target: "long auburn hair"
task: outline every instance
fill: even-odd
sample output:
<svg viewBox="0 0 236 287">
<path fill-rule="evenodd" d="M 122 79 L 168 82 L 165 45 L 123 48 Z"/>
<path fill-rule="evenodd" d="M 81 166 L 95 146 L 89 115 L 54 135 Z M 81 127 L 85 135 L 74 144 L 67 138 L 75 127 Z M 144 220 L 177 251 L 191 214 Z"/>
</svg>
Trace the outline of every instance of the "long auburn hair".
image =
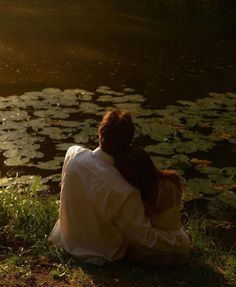
<svg viewBox="0 0 236 287">
<path fill-rule="evenodd" d="M 161 171 L 156 167 L 148 153 L 143 149 L 139 147 L 135 146 L 131 146 L 128 150 L 115 156 L 114 159 L 115 165 L 121 174 L 127 181 L 140 190 L 142 199 L 145 201 L 153 201 L 153 189 L 158 181 L 162 175 Z"/>
<path fill-rule="evenodd" d="M 157 168 L 148 153 L 143 149 L 139 147 L 135 146 L 131 146 L 127 151 L 117 154 L 114 158 L 115 165 L 123 177 L 131 184 L 140 190 L 141 196 L 143 201 L 148 202 L 154 203 L 158 195 L 158 191 L 157 187 L 160 180 L 165 178 L 171 181 L 180 188 L 182 188 L 181 180 L 177 174 L 172 170 L 161 170 Z"/>
</svg>

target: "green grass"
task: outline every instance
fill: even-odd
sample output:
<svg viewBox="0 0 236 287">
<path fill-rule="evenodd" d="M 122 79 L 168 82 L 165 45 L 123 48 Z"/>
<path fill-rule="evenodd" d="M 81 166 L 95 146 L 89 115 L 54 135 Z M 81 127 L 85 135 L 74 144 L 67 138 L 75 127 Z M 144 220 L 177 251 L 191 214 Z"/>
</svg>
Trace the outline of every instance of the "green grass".
<svg viewBox="0 0 236 287">
<path fill-rule="evenodd" d="M 123 260 L 100 267 L 83 264 L 78 260 L 65 255 L 48 242 L 48 236 L 58 216 L 58 196 L 53 196 L 40 192 L 40 180 L 36 180 L 31 186 L 13 186 L 0 190 L 0 286 L 94 286 L 98 287 L 113 286 L 125 287 L 130 286 L 150 287 L 185 286 L 236 286 L 236 257 L 233 249 L 228 250 L 215 242 L 213 238 L 208 236 L 203 226 L 205 219 L 191 216 L 186 222 L 186 229 L 192 234 L 194 247 L 191 252 L 189 262 L 183 265 L 172 267 L 149 267 Z"/>
</svg>

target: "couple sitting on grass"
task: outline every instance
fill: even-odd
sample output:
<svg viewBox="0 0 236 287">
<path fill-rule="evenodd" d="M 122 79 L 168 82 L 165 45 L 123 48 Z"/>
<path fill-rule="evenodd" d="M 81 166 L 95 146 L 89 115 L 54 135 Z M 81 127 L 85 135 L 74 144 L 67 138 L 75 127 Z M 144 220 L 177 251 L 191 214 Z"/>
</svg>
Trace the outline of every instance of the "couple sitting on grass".
<svg viewBox="0 0 236 287">
<path fill-rule="evenodd" d="M 99 140 L 99 147 L 94 150 L 87 149 L 80 146 L 73 146 L 68 149 L 63 166 L 59 218 L 51 232 L 50 239 L 53 243 L 61 247 L 67 253 L 77 257 L 86 262 L 97 264 L 102 264 L 120 259 L 125 256 L 139 262 L 155 265 L 170 265 L 186 261 L 190 245 L 190 240 L 183 228 L 180 221 L 183 189 L 180 178 L 173 171 L 162 171 L 156 168 L 150 157 L 143 149 L 131 145 L 135 128 L 129 113 L 123 113 L 118 110 L 112 110 L 104 115 L 98 130 Z"/>
</svg>

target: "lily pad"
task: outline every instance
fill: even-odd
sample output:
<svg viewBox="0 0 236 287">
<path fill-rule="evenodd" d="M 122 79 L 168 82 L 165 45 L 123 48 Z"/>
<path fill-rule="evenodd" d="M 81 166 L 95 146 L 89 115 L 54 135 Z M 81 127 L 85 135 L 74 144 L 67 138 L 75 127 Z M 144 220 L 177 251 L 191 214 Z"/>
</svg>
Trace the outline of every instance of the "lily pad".
<svg viewBox="0 0 236 287">
<path fill-rule="evenodd" d="M 90 102 L 84 102 L 80 104 L 80 110 L 85 114 L 93 114 L 95 115 L 104 108 L 98 106 L 98 105 L 95 104 Z"/>
<path fill-rule="evenodd" d="M 228 189 L 232 189 L 236 188 L 236 168 L 234 167 L 227 167 L 222 169 L 214 167 L 208 166 L 198 166 L 197 168 L 200 172 L 204 174 L 208 177 L 210 182 L 211 182 L 215 185 L 216 189 L 221 190 Z"/>
<path fill-rule="evenodd" d="M 181 175 L 193 165 L 203 178 L 193 178 L 188 180 L 185 201 L 204 196 L 209 198 L 213 196 L 218 197 L 235 189 L 235 167 L 228 167 L 221 169 L 214 167 L 214 162 L 210 162 L 206 155 L 203 159 L 195 157 L 190 160 L 188 154 L 200 151 L 207 152 L 220 142 L 222 144 L 226 141 L 236 143 L 236 131 L 235 118 L 236 94 L 224 93 L 215 93 L 196 101 L 179 101 L 177 105 L 168 106 L 164 109 L 158 110 L 152 107 L 145 106 L 145 98 L 141 95 L 137 95 L 133 89 L 125 88 L 121 91 L 115 91 L 106 86 L 100 86 L 95 93 L 80 89 L 71 89 L 63 90 L 52 88 L 45 89 L 41 91 L 29 92 L 20 96 L 0 97 L 0 107 L 2 111 L 0 118 L 0 146 L 1 152 L 6 158 L 5 163 L 11 166 L 31 166 L 50 171 L 61 170 L 64 158 L 61 154 L 66 152 L 67 148 L 75 143 L 84 144 L 92 148 L 97 142 L 97 127 L 103 113 L 107 110 L 118 108 L 124 111 L 128 111 L 133 114 L 136 127 L 135 141 L 147 146 L 147 150 L 153 155 L 153 160 L 160 169 L 176 169 Z M 47 142 L 49 141 L 52 160 L 46 161 L 48 151 L 44 150 Z M 56 182 L 60 181 L 59 175 Z"/>
<path fill-rule="evenodd" d="M 202 166 L 200 167 L 204 166 L 202 167 L 206 166 L 210 166 L 212 163 L 213 162 L 205 159 L 192 158 L 191 160 L 191 164 L 192 163 L 197 166 Z"/>
<path fill-rule="evenodd" d="M 55 118 L 64 119 L 69 117 L 69 114 L 62 110 L 63 109 L 55 108 L 51 107 L 50 110 L 40 110 L 34 111 L 34 115 L 40 118 Z"/>
<path fill-rule="evenodd" d="M 156 119 L 142 119 L 136 120 L 136 121 L 138 125 L 138 132 L 142 135 L 146 135 L 150 136 L 153 140 L 163 142 L 169 140 L 167 139 L 173 136 L 175 132 L 175 128 L 167 123 L 160 120 L 159 121 L 155 118 Z"/>
<path fill-rule="evenodd" d="M 123 90 L 125 93 L 129 92 L 127 93 L 131 93 L 135 91 L 135 89 L 131 88 L 123 88 Z"/>
<path fill-rule="evenodd" d="M 93 96 L 96 94 L 94 92 L 90 92 L 82 89 L 75 89 L 75 91 L 77 94 L 77 96 L 78 100 L 85 101 L 91 101 Z"/>
<path fill-rule="evenodd" d="M 220 169 L 216 167 L 212 166 L 196 166 L 196 168 L 199 172 L 200 170 L 200 173 L 208 175 L 206 174 L 218 174 L 220 171 Z"/>
<path fill-rule="evenodd" d="M 10 141 L 18 141 L 16 140 L 21 139 L 25 136 L 26 132 L 26 128 L 22 127 L 18 130 L 12 130 L 7 132 L 6 135 L 5 140 Z"/>
<path fill-rule="evenodd" d="M 58 143 L 60 144 L 56 144 L 56 149 L 62 151 L 67 151 L 69 148 L 70 147 L 74 145 L 76 143 Z"/>
<path fill-rule="evenodd" d="M 71 89 L 67 89 L 61 92 L 61 98 L 59 104 L 60 105 L 64 106 L 68 106 L 77 105 L 78 104 L 77 99 L 78 101 L 77 92 L 76 94 L 75 90 Z"/>
<path fill-rule="evenodd" d="M 186 169 L 191 166 L 191 164 L 188 156 L 187 156 L 183 154 L 177 154 L 172 157 L 173 164 L 173 168 L 176 169 Z"/>
<path fill-rule="evenodd" d="M 27 163 L 29 162 L 29 158 L 23 158 L 19 156 L 18 157 L 10 158 L 6 159 L 4 162 L 5 165 L 8 166 L 23 166 Z"/>
<path fill-rule="evenodd" d="M 208 175 L 208 176 L 210 180 L 216 182 L 214 183 L 228 185 L 230 189 L 231 188 L 236 188 L 236 168 L 232 167 L 228 168 L 219 169 L 217 173 L 212 173 Z"/>
<path fill-rule="evenodd" d="M 222 202 L 231 207 L 234 209 L 235 212 L 236 208 L 236 197 L 235 193 L 234 193 L 231 191 L 225 191 L 221 193 L 220 193 L 219 197 Z"/>
<path fill-rule="evenodd" d="M 180 153 L 184 153 L 188 154 L 193 153 L 197 151 L 207 151 L 214 147 L 215 145 L 215 143 L 199 138 L 198 139 L 194 139 L 191 141 L 178 141 L 176 144 L 176 151 Z"/>
<path fill-rule="evenodd" d="M 41 131 L 38 133 L 42 135 L 46 135 L 48 136 L 53 140 L 59 140 L 66 139 L 66 135 L 63 134 L 63 130 L 58 127 L 46 127 Z"/>
<path fill-rule="evenodd" d="M 196 192 L 188 188 L 188 189 L 185 190 L 184 195 L 184 201 L 186 202 L 198 199 L 203 197 L 203 194 L 199 193 Z"/>
<path fill-rule="evenodd" d="M 27 149 L 28 148 L 24 149 L 18 150 L 18 153 L 17 154 L 22 157 L 32 159 L 39 158 L 43 158 L 44 156 L 44 154 L 42 152 L 38 151 L 37 150 L 33 148 L 33 145 L 31 148 Z"/>
<path fill-rule="evenodd" d="M 179 174 L 183 175 L 184 173 L 184 169 L 186 169 L 191 165 L 187 156 L 179 154 L 175 155 L 170 158 L 171 157 L 165 157 L 153 156 L 152 158 L 156 166 L 161 169 L 171 169 L 178 170 Z"/>
<path fill-rule="evenodd" d="M 111 89 L 110 87 L 106 86 L 101 86 L 95 91 L 98 93 L 104 94 L 107 95 L 122 96 L 125 94 L 122 92 L 116 92 L 112 90 Z"/>
<path fill-rule="evenodd" d="M 56 125 L 60 127 L 67 127 L 74 128 L 78 128 L 79 124 L 77 121 L 62 120 L 59 120 L 55 121 L 51 124 Z"/>
<path fill-rule="evenodd" d="M 89 136 L 86 134 L 82 132 L 79 133 L 73 136 L 75 143 L 82 144 L 84 144 L 88 142 L 89 140 Z"/>
<path fill-rule="evenodd" d="M 26 122 L 26 126 L 36 132 L 39 130 L 43 129 L 45 127 L 50 125 L 48 124 L 47 123 L 44 118 L 37 118 L 35 119 L 30 119 L 30 120 Z"/>
<path fill-rule="evenodd" d="M 0 118 L 1 123 L 2 121 L 3 126 L 5 122 L 9 121 L 13 122 L 11 121 L 18 121 L 27 120 L 29 117 L 28 113 L 25 111 L 15 110 L 13 111 L 1 111 Z"/>
<path fill-rule="evenodd" d="M 12 149 L 14 148 L 10 149 L 4 152 L 3 155 L 7 158 L 12 158 L 16 157 L 18 153 L 18 149 Z"/>
<path fill-rule="evenodd" d="M 145 147 L 145 149 L 149 152 L 150 152 L 163 155 L 171 155 L 175 153 L 175 145 L 172 143 L 160 143 L 156 145 L 150 145 Z"/>
<path fill-rule="evenodd" d="M 46 162 L 40 162 L 36 164 L 38 165 L 31 165 L 41 169 L 50 170 L 57 170 L 61 169 L 63 164 L 64 158 L 65 157 L 56 156 L 54 159 Z"/>
<path fill-rule="evenodd" d="M 157 168 L 162 169 L 168 169 L 172 167 L 172 161 L 165 157 L 156 156 L 152 156 L 152 159 Z"/>
<path fill-rule="evenodd" d="M 205 194 L 210 195 L 219 193 L 218 192 L 216 188 L 215 190 L 212 184 L 209 180 L 201 178 L 195 178 L 187 181 L 186 188 L 186 193 L 195 194 Z"/>
</svg>

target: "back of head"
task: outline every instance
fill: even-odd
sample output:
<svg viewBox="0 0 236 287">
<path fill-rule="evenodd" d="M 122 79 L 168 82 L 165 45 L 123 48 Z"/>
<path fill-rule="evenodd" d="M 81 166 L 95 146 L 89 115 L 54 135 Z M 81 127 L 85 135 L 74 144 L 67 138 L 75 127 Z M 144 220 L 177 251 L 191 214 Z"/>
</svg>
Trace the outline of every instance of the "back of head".
<svg viewBox="0 0 236 287">
<path fill-rule="evenodd" d="M 140 190 L 142 199 L 145 201 L 152 201 L 153 194 L 153 190 L 158 179 L 158 171 L 148 153 L 144 149 L 137 147 L 132 146 L 125 152 L 121 153 L 115 157 L 114 156 L 115 165 L 121 174 L 127 181 Z"/>
<path fill-rule="evenodd" d="M 126 151 L 129 147 L 134 135 L 134 125 L 132 121 L 130 113 L 124 112 L 120 112 L 122 111 L 116 109 L 106 113 L 103 118 L 98 130 L 99 138 L 99 144 L 102 150 L 107 153 L 113 156 L 121 152 Z"/>
</svg>

